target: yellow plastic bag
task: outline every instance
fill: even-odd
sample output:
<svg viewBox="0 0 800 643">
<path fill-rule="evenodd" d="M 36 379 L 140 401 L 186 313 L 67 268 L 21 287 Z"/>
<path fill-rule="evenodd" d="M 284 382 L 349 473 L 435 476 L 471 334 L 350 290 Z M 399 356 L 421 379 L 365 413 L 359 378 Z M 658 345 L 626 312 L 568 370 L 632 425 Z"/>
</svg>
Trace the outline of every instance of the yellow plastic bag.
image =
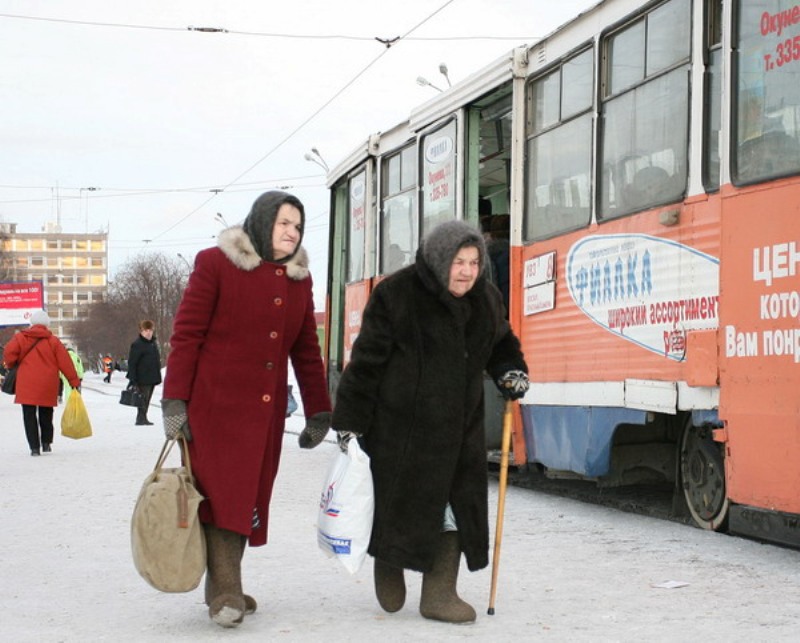
<svg viewBox="0 0 800 643">
<path fill-rule="evenodd" d="M 61 421 L 61 432 L 62 436 L 74 439 L 80 439 L 92 436 L 92 430 L 91 425 L 87 411 L 81 395 L 78 390 L 73 390 L 69 396 L 66 405 Z"/>
</svg>

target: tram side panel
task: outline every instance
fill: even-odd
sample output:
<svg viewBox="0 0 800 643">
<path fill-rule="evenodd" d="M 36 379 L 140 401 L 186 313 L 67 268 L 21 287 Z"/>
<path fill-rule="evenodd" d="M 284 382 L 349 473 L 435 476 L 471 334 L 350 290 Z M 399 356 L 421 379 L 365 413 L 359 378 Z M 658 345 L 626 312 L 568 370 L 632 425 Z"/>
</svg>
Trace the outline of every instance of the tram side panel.
<svg viewBox="0 0 800 643">
<path fill-rule="evenodd" d="M 556 470 L 565 470 L 596 479 L 611 474 L 612 448 L 617 430 L 624 425 L 636 443 L 636 428 L 652 422 L 654 413 L 673 417 L 681 410 L 703 409 L 715 414 L 713 389 L 688 386 L 691 356 L 687 351 L 688 338 L 692 332 L 716 332 L 718 325 L 719 273 L 719 205 L 704 198 L 692 203 L 668 209 L 679 209 L 676 225 L 663 225 L 662 209 L 649 211 L 524 247 L 515 274 L 524 275 L 515 292 L 520 301 L 520 333 L 533 384 L 521 408 L 529 461 Z M 551 257 L 554 269 L 552 276 L 541 275 Z M 692 396 L 702 388 L 704 395 Z"/>
<path fill-rule="evenodd" d="M 752 535 L 800 545 L 800 399 L 800 211 L 800 180 L 790 179 L 774 184 L 768 191 L 761 188 L 743 189 L 724 200 L 722 245 L 720 342 L 721 364 L 720 414 L 725 420 L 727 485 L 730 499 L 735 505 L 731 512 L 731 529 Z"/>
</svg>

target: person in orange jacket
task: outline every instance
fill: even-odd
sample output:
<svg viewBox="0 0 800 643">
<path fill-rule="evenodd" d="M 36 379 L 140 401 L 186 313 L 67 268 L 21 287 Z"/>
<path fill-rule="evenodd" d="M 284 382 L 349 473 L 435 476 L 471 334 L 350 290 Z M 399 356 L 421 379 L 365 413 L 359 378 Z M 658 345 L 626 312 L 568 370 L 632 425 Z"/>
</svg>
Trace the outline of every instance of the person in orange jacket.
<svg viewBox="0 0 800 643">
<path fill-rule="evenodd" d="M 22 405 L 25 432 L 32 456 L 39 456 L 41 451 L 50 452 L 54 434 L 53 421 L 53 412 L 57 402 L 59 383 L 59 373 L 63 373 L 72 388 L 78 388 L 81 382 L 71 358 L 63 344 L 49 329 L 50 319 L 46 311 L 38 310 L 31 315 L 29 328 L 16 333 L 5 347 L 4 354 L 5 365 L 9 368 L 18 365 L 15 396 L 15 403 Z"/>
<path fill-rule="evenodd" d="M 104 373 L 106 374 L 103 380 L 106 383 L 110 383 L 114 364 L 113 360 L 108 353 L 102 360 L 102 364 Z"/>
</svg>

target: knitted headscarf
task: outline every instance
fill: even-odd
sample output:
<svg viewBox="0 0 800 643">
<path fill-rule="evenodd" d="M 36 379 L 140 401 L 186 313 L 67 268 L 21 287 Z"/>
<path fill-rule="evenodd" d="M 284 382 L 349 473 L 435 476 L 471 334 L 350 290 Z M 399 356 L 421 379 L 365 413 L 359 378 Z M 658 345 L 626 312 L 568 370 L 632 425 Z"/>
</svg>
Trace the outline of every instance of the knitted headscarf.
<svg viewBox="0 0 800 643">
<path fill-rule="evenodd" d="M 267 192 L 258 197 L 254 203 L 242 226 L 249 238 L 254 248 L 262 260 L 284 263 L 290 260 L 298 251 L 302 242 L 305 220 L 304 207 L 298 198 L 285 192 L 276 190 Z M 300 239 L 293 254 L 279 260 L 273 259 L 272 234 L 277 212 L 284 202 L 297 207 L 301 215 L 301 226 Z"/>
<path fill-rule="evenodd" d="M 436 226 L 424 239 L 420 249 L 420 253 L 424 261 L 444 288 L 448 288 L 452 262 L 459 250 L 464 247 L 475 247 L 479 250 L 480 274 L 485 270 L 486 260 L 486 248 L 482 234 L 476 229 L 462 221 L 449 221 Z"/>
</svg>

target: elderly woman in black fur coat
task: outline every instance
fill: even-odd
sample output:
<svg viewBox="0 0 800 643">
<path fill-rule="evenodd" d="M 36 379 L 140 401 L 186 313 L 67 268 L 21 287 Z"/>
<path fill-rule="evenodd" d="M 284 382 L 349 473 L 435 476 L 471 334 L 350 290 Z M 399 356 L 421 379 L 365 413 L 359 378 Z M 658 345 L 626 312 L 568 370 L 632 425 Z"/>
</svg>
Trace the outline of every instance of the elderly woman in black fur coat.
<svg viewBox="0 0 800 643">
<path fill-rule="evenodd" d="M 374 576 L 377 599 L 384 610 L 394 613 L 405 603 L 404 568 L 423 572 L 420 613 L 427 618 L 457 623 L 474 622 L 475 610 L 457 596 L 456 583 L 462 551 L 471 572 L 488 566 L 488 483 L 484 425 L 483 373 L 487 371 L 507 399 L 520 399 L 528 388 L 527 369 L 518 340 L 507 323 L 500 292 L 484 276 L 487 257 L 482 235 L 464 222 L 452 221 L 437 226 L 423 241 L 414 263 L 378 283 L 365 308 L 361 330 L 338 387 L 332 425 L 343 443 L 355 433 L 370 457 L 375 490 L 375 517 L 368 553 L 375 558 Z"/>
</svg>

